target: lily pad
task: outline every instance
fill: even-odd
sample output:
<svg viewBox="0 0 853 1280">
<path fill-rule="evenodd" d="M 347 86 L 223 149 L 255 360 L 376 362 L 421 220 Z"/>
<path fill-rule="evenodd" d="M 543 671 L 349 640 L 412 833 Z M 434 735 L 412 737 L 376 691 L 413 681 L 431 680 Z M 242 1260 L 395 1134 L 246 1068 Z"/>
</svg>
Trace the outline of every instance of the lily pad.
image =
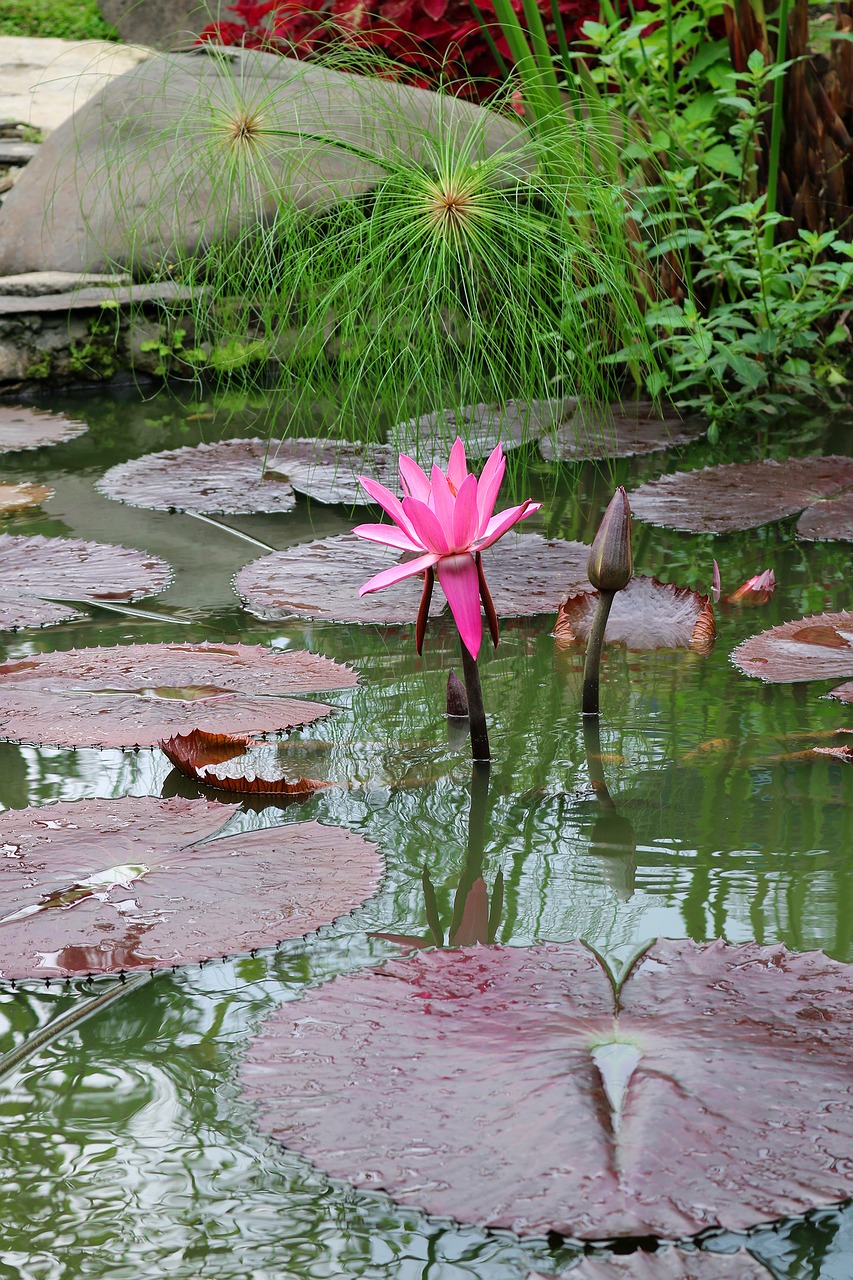
<svg viewBox="0 0 853 1280">
<path fill-rule="evenodd" d="M 696 591 L 652 578 L 638 575 L 631 579 L 627 587 L 615 594 L 605 633 L 605 643 L 624 643 L 631 650 L 649 650 L 663 648 L 688 648 L 701 653 L 709 653 L 714 645 L 716 630 L 713 609 L 709 597 Z M 591 589 L 570 597 L 560 608 L 553 633 L 560 648 L 588 640 L 600 593 Z"/>
<path fill-rule="evenodd" d="M 359 906 L 378 886 L 382 866 L 376 847 L 350 831 L 313 822 L 288 824 L 230 835 L 226 829 L 233 812 L 210 800 L 144 798 L 61 803 L 0 814 L 0 975 L 7 979 L 68 977 L 166 968 L 271 946 L 310 932 Z"/>
<path fill-rule="evenodd" d="M 836 679 L 853 676 L 853 611 L 815 615 L 785 623 L 756 635 L 739 645 L 731 654 L 732 663 L 747 675 L 759 678 L 766 682 L 781 683 Z M 844 702 L 853 702 L 853 680 L 832 690 L 829 695 Z"/>
<path fill-rule="evenodd" d="M 752 576 L 733 592 L 725 598 L 725 603 L 742 607 L 751 607 L 762 606 L 770 601 L 776 590 L 777 582 L 773 569 L 769 569 Z"/>
<path fill-rule="evenodd" d="M 527 1280 L 622 1280 L 772 1280 L 771 1273 L 743 1249 L 733 1253 L 716 1253 L 669 1248 L 652 1254 L 640 1251 L 625 1256 L 587 1257 L 574 1269 L 556 1278 L 533 1272 Z"/>
<path fill-rule="evenodd" d="M 167 562 L 146 553 L 116 545 L 41 536 L 15 536 L 3 534 L 0 538 L 0 629 L 12 630 L 32 626 L 43 626 L 79 617 L 79 610 L 57 603 L 56 599 L 116 601 L 132 601 L 164 591 L 171 583 L 172 571 Z"/>
<path fill-rule="evenodd" d="M 75 438 L 88 430 L 88 424 L 72 419 L 61 413 L 21 406 L 0 405 L 0 452 L 6 452 L 30 450 L 63 442 Z"/>
<path fill-rule="evenodd" d="M 817 500 L 839 494 L 853 486 L 853 458 L 841 456 L 822 457 L 723 465 L 668 475 L 642 485 L 629 495 L 633 516 L 650 523 L 684 531 L 724 533 L 754 528 L 813 507 Z"/>
<path fill-rule="evenodd" d="M 254 645 L 204 644 L 157 644 L 85 649 L 39 655 L 0 664 L 0 739 L 66 747 L 150 747 L 171 736 L 198 728 L 211 733 L 264 734 L 309 724 L 332 713 L 329 705 L 288 696 L 353 686 L 358 680 L 351 670 L 323 656 L 295 650 L 280 652 Z"/>
<path fill-rule="evenodd" d="M 206 733 L 193 729 L 189 734 L 176 735 L 160 743 L 161 750 L 178 770 L 198 782 L 227 792 L 258 795 L 274 795 L 288 799 L 305 798 L 330 783 L 301 777 L 291 781 L 284 777 L 276 756 L 277 744 L 260 743 L 230 735 Z"/>
<path fill-rule="evenodd" d="M 446 457 L 457 436 L 463 439 L 469 460 L 487 457 L 498 443 L 502 443 L 505 452 L 536 441 L 543 432 L 551 429 L 563 414 L 573 412 L 577 404 L 575 397 L 562 400 L 507 401 L 503 404 L 485 403 L 468 406 L 458 410 L 440 410 L 395 425 L 389 433 L 388 443 L 396 450 L 414 458 L 422 465 L 440 456 Z"/>
<path fill-rule="evenodd" d="M 387 445 L 367 445 L 316 439 L 287 442 L 273 460 L 272 465 L 285 471 L 294 490 L 322 504 L 369 505 L 374 501 L 357 480 L 362 473 L 374 479 L 399 495 L 398 452 Z M 291 461 L 287 451 L 291 444 L 301 446 L 300 455 Z"/>
<path fill-rule="evenodd" d="M 800 518 L 796 527 L 798 537 L 804 540 L 815 541 L 853 541 L 853 494 L 846 493 L 834 499 L 815 502 Z"/>
<path fill-rule="evenodd" d="M 273 459 L 278 442 L 258 439 L 224 441 L 150 454 L 118 465 L 107 471 L 95 486 L 106 496 L 135 506 L 158 510 L 197 512 L 203 514 L 244 514 L 286 512 L 295 508 L 295 496 L 289 481 Z"/>
<path fill-rule="evenodd" d="M 623 404 L 610 405 L 601 410 L 576 404 L 555 425 L 553 429 L 542 434 L 538 445 L 541 456 L 548 461 L 581 461 L 648 454 L 689 443 L 706 433 L 707 424 L 697 417 L 683 419 L 675 409 L 657 407 L 647 400 Z"/>
<path fill-rule="evenodd" d="M 422 592 L 421 578 L 407 579 L 389 589 L 359 598 L 359 589 L 371 576 L 399 562 L 399 552 L 345 534 L 289 547 L 246 565 L 235 577 L 235 587 L 248 611 L 263 620 L 278 620 L 295 616 L 349 623 L 414 624 Z M 590 548 L 580 543 L 546 539 L 538 534 L 506 536 L 483 553 L 483 565 L 498 616 L 528 616 L 556 611 L 568 591 L 589 584 L 585 573 Z M 433 595 L 429 615 L 439 615 L 446 601 L 438 590 Z"/>
<path fill-rule="evenodd" d="M 52 497 L 55 491 L 48 486 L 34 483 L 0 483 L 0 515 L 9 514 L 29 507 L 38 506 Z"/>
<path fill-rule="evenodd" d="M 853 1076 L 853 969 L 816 952 L 790 955 L 783 947 L 658 941 L 630 968 L 615 994 L 608 971 L 582 943 L 422 952 L 331 981 L 281 1008 L 256 1036 L 241 1074 L 245 1093 L 256 1104 L 261 1129 L 333 1175 L 435 1214 L 530 1235 L 556 1232 L 585 1239 L 650 1235 L 680 1238 L 715 1227 L 738 1230 L 845 1199 L 853 1193 L 851 1080 Z"/>
</svg>

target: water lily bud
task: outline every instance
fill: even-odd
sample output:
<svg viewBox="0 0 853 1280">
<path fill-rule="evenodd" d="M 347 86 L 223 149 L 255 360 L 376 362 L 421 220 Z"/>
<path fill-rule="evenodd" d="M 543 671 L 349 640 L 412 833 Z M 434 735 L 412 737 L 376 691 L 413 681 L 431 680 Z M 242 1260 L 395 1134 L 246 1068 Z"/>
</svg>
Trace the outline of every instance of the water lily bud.
<svg viewBox="0 0 853 1280">
<path fill-rule="evenodd" d="M 617 591 L 626 587 L 633 574 L 633 566 L 630 507 L 625 489 L 620 485 L 606 510 L 592 546 L 587 569 L 589 581 L 598 591 Z"/>
</svg>

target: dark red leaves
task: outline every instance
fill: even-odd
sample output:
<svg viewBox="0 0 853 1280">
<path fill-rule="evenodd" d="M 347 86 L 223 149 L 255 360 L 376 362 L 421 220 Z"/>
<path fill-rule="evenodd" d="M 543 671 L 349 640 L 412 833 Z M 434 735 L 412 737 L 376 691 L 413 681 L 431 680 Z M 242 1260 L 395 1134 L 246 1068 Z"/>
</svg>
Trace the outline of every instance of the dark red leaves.
<svg viewBox="0 0 853 1280">
<path fill-rule="evenodd" d="M 300 777 L 291 781 L 285 778 L 276 758 L 277 745 L 268 743 L 260 743 L 224 734 L 212 734 L 193 729 L 189 734 L 175 736 L 160 742 L 160 747 L 174 766 L 187 776 L 198 782 L 228 792 L 258 795 L 272 795 L 288 799 L 303 799 L 329 783 Z"/>
</svg>

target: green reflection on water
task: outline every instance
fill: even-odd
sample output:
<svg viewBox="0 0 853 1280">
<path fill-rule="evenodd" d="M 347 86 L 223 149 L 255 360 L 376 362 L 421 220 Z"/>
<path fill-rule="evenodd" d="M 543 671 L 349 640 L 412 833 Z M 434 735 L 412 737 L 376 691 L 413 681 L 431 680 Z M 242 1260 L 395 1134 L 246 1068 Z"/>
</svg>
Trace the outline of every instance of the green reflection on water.
<svg viewBox="0 0 853 1280">
<path fill-rule="evenodd" d="M 276 952 L 160 975 L 27 1061 L 0 1089 L 5 1175 L 0 1277 L 54 1278 L 174 1276 L 210 1280 L 274 1276 L 522 1280 L 530 1268 L 568 1264 L 578 1252 L 447 1225 L 337 1185 L 257 1135 L 234 1080 L 243 1045 L 265 1015 L 306 987 L 397 952 L 378 932 L 417 936 L 458 928 L 466 892 L 480 876 L 502 899 L 491 923 L 504 945 L 583 937 L 617 964 L 655 934 L 824 948 L 838 959 L 853 962 L 853 768 L 806 752 L 848 721 L 843 706 L 820 699 L 831 685 L 764 686 L 737 673 L 727 658 L 735 643 L 755 631 L 813 610 L 850 608 L 849 547 L 796 544 L 790 521 L 718 540 L 636 527 L 638 569 L 706 589 L 717 558 L 727 591 L 761 568 L 774 567 L 781 588 L 767 609 L 720 613 L 714 654 L 606 652 L 602 682 L 601 769 L 619 821 L 603 809 L 590 779 L 579 712 L 582 656 L 554 650 L 549 619 L 507 622 L 497 653 L 485 653 L 481 669 L 495 760 L 471 853 L 469 757 L 443 717 L 446 671 L 458 661 L 455 637 L 446 619 L 431 624 L 423 662 L 414 656 L 411 629 L 345 627 L 301 621 L 265 626 L 240 611 L 229 580 L 256 550 L 192 519 L 125 507 L 94 494 L 93 480 L 112 464 L 143 452 L 258 431 L 262 408 L 186 404 L 128 396 L 72 401 L 68 411 L 91 421 L 91 433 L 57 449 L 2 459 L 7 478 L 50 479 L 58 495 L 43 511 L 13 517 L 8 531 L 61 533 L 121 542 L 165 556 L 177 569 L 173 587 L 144 607 L 189 620 L 188 627 L 97 612 L 80 623 L 1 637 L 3 658 L 84 645 L 214 638 L 316 649 L 360 669 L 359 687 L 329 696 L 340 714 L 291 736 L 282 751 L 300 773 L 316 767 L 340 785 L 286 811 L 286 822 L 312 817 L 344 824 L 381 843 L 388 870 L 380 892 L 351 917 Z M 93 796 L 158 794 L 176 785 L 160 752 L 74 752 L 0 744 L 0 804 L 13 807 Z M 677 458 L 660 457 L 566 471 L 558 485 L 530 459 L 515 488 L 542 486 L 547 534 L 590 539 L 611 485 L 674 470 Z M 749 1244 L 786 1280 L 847 1280 L 853 1214 L 838 1211 L 757 1233 Z M 0 1001 L 0 1052 L 6 1052 L 86 996 L 82 985 L 6 991 Z M 291 515 L 232 518 L 233 525 L 277 548 L 351 527 L 347 512 L 301 502 Z M 839 448 L 841 425 L 780 433 L 776 452 Z M 765 454 L 761 440 L 686 451 L 685 466 Z M 264 823 L 264 812 L 247 809 L 240 822 Z"/>
</svg>

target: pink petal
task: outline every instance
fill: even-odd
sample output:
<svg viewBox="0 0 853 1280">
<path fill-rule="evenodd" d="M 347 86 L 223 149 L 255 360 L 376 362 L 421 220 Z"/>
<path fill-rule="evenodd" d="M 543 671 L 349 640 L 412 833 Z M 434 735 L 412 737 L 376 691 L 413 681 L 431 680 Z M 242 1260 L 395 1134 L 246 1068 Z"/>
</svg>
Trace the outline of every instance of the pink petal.
<svg viewBox="0 0 853 1280">
<path fill-rule="evenodd" d="M 351 531 L 357 536 L 372 542 L 378 543 L 404 551 L 423 551 L 422 545 L 413 541 L 404 531 L 394 525 L 384 524 L 363 524 L 356 527 Z"/>
<path fill-rule="evenodd" d="M 405 495 L 426 503 L 430 500 L 430 484 L 425 474 L 415 461 L 402 453 L 399 458 L 399 470 L 401 482 Z"/>
<path fill-rule="evenodd" d="M 358 479 L 362 486 L 374 500 L 408 536 L 420 546 L 410 522 L 406 516 L 400 500 L 389 490 L 379 482 L 364 476 L 359 476 Z"/>
<path fill-rule="evenodd" d="M 453 517 L 455 502 L 446 476 L 437 466 L 433 466 L 431 474 L 431 489 L 432 501 L 429 505 L 435 513 L 445 535 L 449 549 L 454 546 L 453 541 Z"/>
<path fill-rule="evenodd" d="M 542 504 L 526 501 L 519 506 L 507 509 L 495 516 L 488 522 L 484 536 L 477 540 L 474 550 L 482 550 L 491 545 L 501 537 L 516 523 L 539 510 Z"/>
<path fill-rule="evenodd" d="M 436 515 L 425 503 L 413 498 L 407 497 L 403 499 L 403 509 L 416 537 L 426 549 L 439 554 L 447 554 L 450 550 L 450 544 L 443 528 Z"/>
<path fill-rule="evenodd" d="M 476 537 L 479 523 L 477 503 L 478 483 L 475 475 L 468 475 L 463 482 L 458 491 L 453 513 L 452 528 L 453 546 L 458 549 L 468 548 Z"/>
<path fill-rule="evenodd" d="M 414 576 L 435 564 L 438 557 L 433 554 L 427 554 L 416 559 L 396 565 L 377 574 L 361 587 L 359 593 L 360 597 L 368 593 L 382 589 L 387 586 L 392 585 L 410 576 Z"/>
<path fill-rule="evenodd" d="M 478 575 L 473 556 L 466 552 L 461 554 L 442 557 L 437 561 L 436 572 L 447 599 L 463 643 L 474 658 L 478 655 L 482 637 L 482 619 L 480 604 Z"/>
<path fill-rule="evenodd" d="M 447 479 L 457 494 L 468 474 L 464 443 L 458 435 L 450 452 L 447 473 Z"/>
<path fill-rule="evenodd" d="M 492 452 L 487 461 L 480 476 L 478 486 L 478 512 L 479 516 L 478 529 L 479 536 L 485 536 L 487 523 L 491 518 L 505 471 L 506 463 L 500 442 Z"/>
</svg>

